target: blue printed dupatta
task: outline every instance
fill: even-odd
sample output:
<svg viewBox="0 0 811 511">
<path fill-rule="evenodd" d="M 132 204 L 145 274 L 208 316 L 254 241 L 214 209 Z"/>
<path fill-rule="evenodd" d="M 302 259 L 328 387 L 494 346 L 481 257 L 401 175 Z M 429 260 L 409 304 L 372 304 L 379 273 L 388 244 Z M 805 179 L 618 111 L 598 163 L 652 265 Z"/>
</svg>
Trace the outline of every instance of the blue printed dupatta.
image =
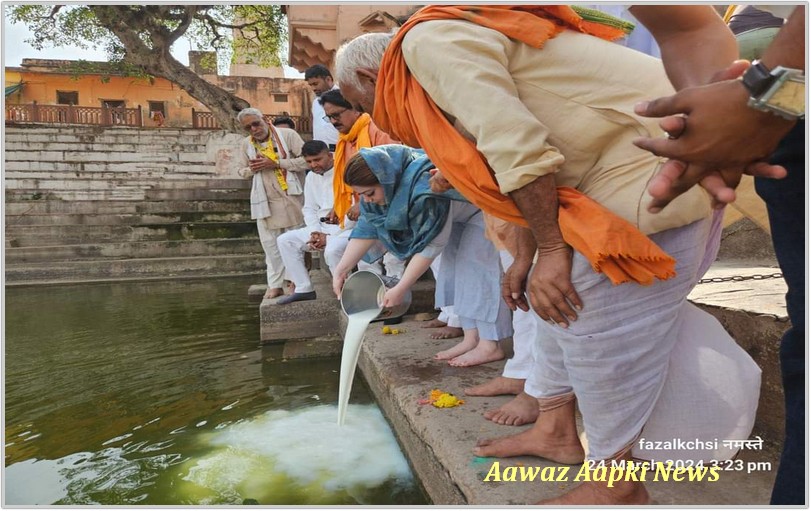
<svg viewBox="0 0 811 511">
<path fill-rule="evenodd" d="M 421 150 L 401 145 L 384 145 L 368 148 L 362 148 L 359 152 L 382 186 L 387 204 L 383 206 L 362 201 L 360 205 L 361 215 L 349 238 L 378 239 L 387 250 L 399 259 L 405 259 L 422 251 L 440 232 L 444 226 L 450 209 L 450 200 L 467 201 L 456 189 L 439 194 L 432 192 L 429 184 L 430 172 L 435 166 Z M 378 246 L 369 250 L 362 259 L 367 262 L 374 262 L 384 254 L 385 250 Z"/>
</svg>

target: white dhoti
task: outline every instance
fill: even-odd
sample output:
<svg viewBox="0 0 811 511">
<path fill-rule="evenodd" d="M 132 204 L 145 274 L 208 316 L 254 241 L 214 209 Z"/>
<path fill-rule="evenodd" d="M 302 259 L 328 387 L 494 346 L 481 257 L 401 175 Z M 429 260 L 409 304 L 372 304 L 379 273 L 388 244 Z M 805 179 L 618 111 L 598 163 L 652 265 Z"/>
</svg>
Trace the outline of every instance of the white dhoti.
<svg viewBox="0 0 811 511">
<path fill-rule="evenodd" d="M 673 348 L 680 336 L 686 298 L 706 268 L 706 256 L 717 250 L 717 238 L 708 242 L 712 222 L 708 218 L 683 227 L 654 234 L 649 237 L 677 261 L 675 277 L 646 286 L 630 283 L 614 286 L 605 275 L 594 272 L 589 262 L 578 252 L 573 253 L 572 281 L 584 305 L 576 320 L 566 329 L 540 321 L 537 339 L 538 355 L 535 368 L 525 384 L 525 391 L 539 399 L 542 410 L 548 402 L 552 407 L 574 394 L 581 412 L 588 442 L 588 459 L 607 459 L 626 451 L 637 438 L 651 415 L 667 379 Z M 672 424 L 674 435 L 678 438 L 679 424 Z"/>
<path fill-rule="evenodd" d="M 436 290 L 436 304 L 440 307 L 453 305 L 455 314 L 459 316 L 460 326 L 464 329 L 478 328 L 479 339 L 496 341 L 512 335 L 511 312 L 500 296 L 500 286 L 501 268 L 498 251 L 485 236 L 481 211 L 469 204 L 465 209 L 459 208 L 459 217 L 454 217 L 450 238 L 442 253 L 442 262 Z"/>
<path fill-rule="evenodd" d="M 517 379 L 526 379 L 533 369 L 537 354 L 534 353 L 538 328 L 537 323 L 541 319 L 531 310 L 526 312 L 520 309 L 513 311 L 513 356 L 506 361 L 502 376 Z M 503 269 L 506 271 L 513 263 L 514 259 L 507 250 L 501 250 L 499 253 Z"/>
</svg>

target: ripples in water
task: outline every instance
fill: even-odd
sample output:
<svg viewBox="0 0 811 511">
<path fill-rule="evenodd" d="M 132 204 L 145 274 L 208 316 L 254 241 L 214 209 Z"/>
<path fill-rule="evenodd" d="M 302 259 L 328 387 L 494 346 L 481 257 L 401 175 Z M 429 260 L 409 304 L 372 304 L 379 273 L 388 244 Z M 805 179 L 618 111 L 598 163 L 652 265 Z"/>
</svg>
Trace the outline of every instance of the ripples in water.
<svg viewBox="0 0 811 511">
<path fill-rule="evenodd" d="M 267 433 L 280 418 L 272 413 L 302 413 L 331 407 L 337 400 L 339 359 L 283 360 L 280 347 L 258 347 L 259 330 L 258 305 L 247 301 L 246 290 L 254 279 L 219 280 L 18 288 L 6 289 L 5 385 L 6 426 L 5 449 L 6 504 L 103 504 L 107 505 L 240 504 L 247 498 L 263 504 L 420 504 L 425 502 L 412 478 L 398 473 L 382 481 L 326 487 L 320 478 L 297 486 L 302 477 L 281 470 L 278 452 L 260 456 L 240 444 L 245 438 L 279 440 Z M 232 468 L 216 477 L 230 481 L 228 488 L 200 485 L 193 474 L 214 474 L 206 465 Z M 292 449 L 304 428 L 300 424 L 277 448 Z M 370 403 L 372 399 L 359 381 L 353 403 Z M 262 473 L 267 491 L 254 491 L 249 478 Z M 386 423 L 370 421 L 367 427 L 390 436 Z M 206 441 L 219 435 L 244 439 L 227 444 Z M 306 471 L 306 447 L 299 466 Z M 239 472 L 238 466 L 253 466 L 249 472 Z M 211 462 L 218 456 L 229 463 Z"/>
</svg>

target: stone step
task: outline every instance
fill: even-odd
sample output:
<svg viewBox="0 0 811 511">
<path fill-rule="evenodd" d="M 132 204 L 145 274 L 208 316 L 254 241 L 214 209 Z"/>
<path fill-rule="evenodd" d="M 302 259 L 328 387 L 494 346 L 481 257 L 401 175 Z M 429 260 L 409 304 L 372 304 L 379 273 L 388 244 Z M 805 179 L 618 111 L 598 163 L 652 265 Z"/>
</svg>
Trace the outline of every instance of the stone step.
<svg viewBox="0 0 811 511">
<path fill-rule="evenodd" d="M 126 174 L 130 172 L 160 172 L 168 177 L 176 174 L 180 177 L 190 174 L 208 174 L 217 177 L 217 168 L 211 163 L 168 163 L 126 162 L 122 163 L 100 162 L 91 163 L 81 162 L 27 161 L 6 161 L 4 168 L 7 172 L 106 172 Z"/>
<path fill-rule="evenodd" d="M 62 126 L 58 128 L 39 125 L 29 127 L 7 126 L 5 130 L 5 142 L 45 143 L 73 143 L 77 142 L 86 143 L 115 144 L 137 144 L 170 145 L 174 143 L 195 144 L 207 140 L 216 130 L 176 129 L 146 130 L 135 128 Z"/>
<path fill-rule="evenodd" d="M 108 202 L 76 201 L 50 200 L 41 200 L 5 201 L 5 212 L 7 220 L 12 217 L 20 215 L 105 215 L 128 214 L 152 214 L 197 212 L 220 213 L 238 213 L 249 212 L 249 203 L 245 200 L 240 199 L 189 201 L 144 201 L 138 202 L 130 201 Z"/>
<path fill-rule="evenodd" d="M 27 161 L 31 160 L 61 162 L 67 161 L 72 162 L 187 162 L 203 163 L 208 161 L 205 152 L 189 152 L 177 153 L 166 151 L 162 151 L 158 148 L 148 151 L 123 153 L 100 151 L 88 151 L 20 150 L 5 150 L 5 161 Z"/>
<path fill-rule="evenodd" d="M 38 150 L 51 151 L 79 151 L 127 153 L 140 152 L 145 150 L 152 152 L 159 150 L 175 153 L 206 153 L 206 144 L 198 141 L 176 140 L 155 138 L 142 141 L 137 138 L 120 143 L 109 143 L 101 141 L 82 141 L 75 137 L 68 137 L 61 141 L 41 141 L 15 140 L 5 140 L 5 151 L 28 151 L 33 147 Z"/>
<path fill-rule="evenodd" d="M 114 189 L 108 190 L 89 190 L 69 191 L 49 190 L 45 191 L 24 189 L 20 190 L 5 190 L 6 201 L 26 201 L 49 200 L 78 201 L 155 201 L 240 200 L 248 201 L 250 196 L 250 188 L 238 190 L 230 189 L 176 189 L 172 190 L 160 189 L 147 189 L 123 186 Z"/>
<path fill-rule="evenodd" d="M 68 225 L 128 225 L 174 223 L 181 222 L 192 223 L 223 222 L 243 222 L 250 221 L 250 211 L 244 211 L 236 212 L 186 212 L 116 214 L 57 214 L 35 215 L 28 214 L 16 216 L 6 213 L 6 226 L 45 226 Z"/>
<path fill-rule="evenodd" d="M 205 240 L 130 242 L 114 242 L 108 243 L 9 248 L 5 248 L 5 264 L 20 264 L 84 260 L 145 258 L 188 257 L 222 255 L 251 254 L 264 260 L 263 250 L 258 238 L 245 238 Z"/>
<path fill-rule="evenodd" d="M 123 280 L 166 279 L 211 276 L 226 274 L 258 274 L 264 272 L 264 258 L 251 254 L 235 255 L 165 258 L 152 258 L 96 261 L 53 262 L 29 264 L 5 264 L 5 286 L 70 282 L 77 282 Z"/>
<path fill-rule="evenodd" d="M 166 172 L 162 169 L 144 168 L 134 168 L 124 171 L 87 171 L 83 170 L 67 171 L 43 171 L 11 170 L 5 169 L 5 180 L 72 180 L 76 179 L 134 181 L 149 181 L 158 182 L 166 180 L 173 180 L 178 181 L 194 179 L 237 179 L 237 176 L 221 176 L 213 173 L 211 168 L 204 171 L 175 172 Z"/>
<path fill-rule="evenodd" d="M 247 179 L 159 179 L 124 179 L 120 178 L 110 179 L 80 178 L 66 176 L 60 179 L 16 179 L 7 177 L 4 181 L 6 189 L 17 190 L 56 190 L 60 191 L 81 190 L 107 190 L 114 189 L 124 186 L 131 188 L 172 190 L 177 189 L 220 189 L 249 190 L 251 186 L 251 181 Z"/>
<path fill-rule="evenodd" d="M 22 247 L 119 242 L 158 241 L 174 241 L 200 239 L 243 238 L 257 236 L 255 221 L 247 222 L 227 222 L 156 224 L 126 225 L 103 225 L 19 226 L 7 225 L 5 231 L 7 244 L 12 247 Z"/>
</svg>

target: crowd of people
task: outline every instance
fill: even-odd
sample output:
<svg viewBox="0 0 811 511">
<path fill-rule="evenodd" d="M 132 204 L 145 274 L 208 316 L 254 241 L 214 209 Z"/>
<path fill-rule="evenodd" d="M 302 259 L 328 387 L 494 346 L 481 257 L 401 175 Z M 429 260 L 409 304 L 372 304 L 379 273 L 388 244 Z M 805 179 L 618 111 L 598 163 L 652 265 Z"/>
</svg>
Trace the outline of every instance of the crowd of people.
<svg viewBox="0 0 811 511">
<path fill-rule="evenodd" d="M 787 20 L 756 52 L 757 62 L 740 61 L 735 36 L 724 22 L 751 15 L 751 8 L 731 9 L 724 20 L 710 5 L 610 7 L 613 14 L 637 22 L 634 32 L 614 18 L 564 6 L 439 6 L 422 7 L 394 33 L 366 33 L 339 47 L 332 72 L 321 64 L 307 69 L 304 76 L 313 91 L 313 140 L 305 143 L 293 128 L 269 125 L 257 109 L 244 109 L 237 118 L 248 133 L 241 146 L 242 176 L 253 179 L 251 205 L 267 260 L 267 298 L 280 305 L 317 298 L 303 259 L 309 250 L 323 250 L 337 296 L 353 268 L 370 270 L 398 280 L 385 294 L 383 306 L 395 306 L 430 267 L 436 277 L 436 305 L 443 313 L 429 324 L 436 338 L 461 338 L 434 358 L 460 368 L 504 359 L 503 339 L 513 336 L 514 353 L 498 378 L 467 389 L 468 395 L 515 394 L 515 399 L 484 416 L 500 425 L 534 424 L 516 435 L 479 441 L 475 454 L 496 457 L 531 455 L 561 463 L 632 459 L 632 448 L 660 400 L 674 351 L 684 334 L 686 297 L 718 254 L 724 206 L 735 199 L 734 190 L 744 172 L 757 176 L 757 189 L 768 205 L 776 253 L 789 287 L 788 308 L 793 325 L 780 344 L 786 404 L 786 439 L 771 503 L 802 504 L 805 498 L 804 425 L 804 119 L 804 104 L 770 101 L 771 93 L 804 79 L 804 6 L 768 17 L 771 30 L 776 17 Z M 548 504 L 644 504 L 650 501 L 643 482 L 625 480 L 612 486 L 588 481 Z M 589 452 L 582 446 L 575 423 L 575 411 L 581 412 Z"/>
</svg>

